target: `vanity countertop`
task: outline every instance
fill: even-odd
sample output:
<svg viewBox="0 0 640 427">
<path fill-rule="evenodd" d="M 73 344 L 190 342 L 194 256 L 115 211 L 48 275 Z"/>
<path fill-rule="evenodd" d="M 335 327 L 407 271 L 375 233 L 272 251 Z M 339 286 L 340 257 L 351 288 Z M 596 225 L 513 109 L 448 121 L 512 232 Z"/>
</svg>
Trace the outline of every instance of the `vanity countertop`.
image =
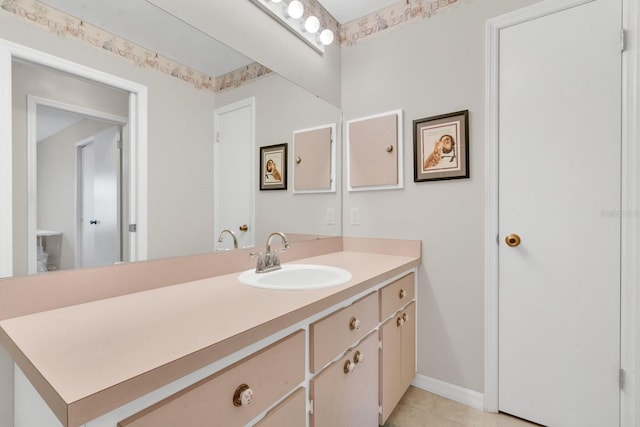
<svg viewBox="0 0 640 427">
<path fill-rule="evenodd" d="M 420 263 L 419 243 L 415 253 L 398 255 L 345 250 L 297 260 L 293 263 L 318 264 L 340 267 L 351 271 L 352 279 L 347 284 L 331 288 L 301 291 L 286 291 L 263 289 L 243 285 L 237 280 L 238 272 L 50 310 L 7 319 L 0 322 L 0 339 L 22 370 L 65 426 L 77 426 L 170 382 L 351 297 Z"/>
</svg>

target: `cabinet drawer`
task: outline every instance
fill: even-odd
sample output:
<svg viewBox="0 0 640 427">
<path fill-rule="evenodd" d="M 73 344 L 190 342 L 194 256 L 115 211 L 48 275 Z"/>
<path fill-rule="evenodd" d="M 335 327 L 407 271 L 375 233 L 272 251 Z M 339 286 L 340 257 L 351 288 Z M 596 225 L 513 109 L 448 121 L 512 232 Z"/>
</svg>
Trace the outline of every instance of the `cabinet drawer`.
<svg viewBox="0 0 640 427">
<path fill-rule="evenodd" d="M 310 325 L 310 371 L 315 373 L 337 356 L 370 332 L 378 324 L 377 315 L 377 291 L 340 310 Z"/>
<path fill-rule="evenodd" d="M 415 293 L 415 273 L 411 273 L 391 283 L 380 290 L 380 321 L 382 321 L 394 313 L 410 301 L 414 299 Z"/>
<path fill-rule="evenodd" d="M 342 359 L 330 365 L 310 381 L 310 394 L 313 401 L 313 413 L 311 420 L 311 427 L 335 427 L 378 426 L 378 376 L 379 368 L 378 364 L 379 356 L 377 333 L 373 332 L 357 346 L 346 353 Z M 361 362 L 355 363 L 357 352 L 365 357 Z M 355 367 L 351 370 L 345 367 L 345 363 Z"/>
<path fill-rule="evenodd" d="M 118 427 L 155 427 L 170 426 L 193 427 L 207 425 L 244 425 L 282 397 L 305 379 L 305 340 L 304 331 L 299 331 L 209 377 L 175 394 L 129 418 L 120 422 Z M 243 383 L 248 385 L 253 392 L 253 397 L 249 405 L 237 407 L 234 403 L 234 395 Z"/>
<path fill-rule="evenodd" d="M 306 406 L 305 389 L 302 387 L 274 408 L 268 412 L 266 416 L 253 427 L 298 427 L 306 425 L 306 417 L 307 413 Z"/>
</svg>

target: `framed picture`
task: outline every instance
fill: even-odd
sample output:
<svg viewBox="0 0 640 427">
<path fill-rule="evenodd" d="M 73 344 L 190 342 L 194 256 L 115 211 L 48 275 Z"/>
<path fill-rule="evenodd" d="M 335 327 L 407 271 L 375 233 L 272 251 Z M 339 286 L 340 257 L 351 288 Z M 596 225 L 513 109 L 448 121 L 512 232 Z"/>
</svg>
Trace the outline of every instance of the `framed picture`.
<svg viewBox="0 0 640 427">
<path fill-rule="evenodd" d="M 420 119 L 413 121 L 414 145 L 414 182 L 454 179 L 469 178 L 468 110 Z"/>
<path fill-rule="evenodd" d="M 260 147 L 260 190 L 287 190 L 287 144 L 279 144 L 270 146 Z"/>
</svg>

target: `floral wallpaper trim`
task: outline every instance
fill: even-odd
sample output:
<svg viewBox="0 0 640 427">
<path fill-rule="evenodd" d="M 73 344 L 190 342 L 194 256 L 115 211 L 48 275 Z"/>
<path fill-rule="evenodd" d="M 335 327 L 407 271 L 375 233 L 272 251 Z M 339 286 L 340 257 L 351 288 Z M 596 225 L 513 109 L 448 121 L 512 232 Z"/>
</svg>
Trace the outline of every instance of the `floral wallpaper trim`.
<svg viewBox="0 0 640 427">
<path fill-rule="evenodd" d="M 132 62 L 142 68 L 155 70 L 181 80 L 192 85 L 197 89 L 215 92 L 241 86 L 249 81 L 269 74 L 272 71 L 258 63 L 254 63 L 215 78 L 131 42 L 41 3 L 35 0 L 1 0 L 0 9 L 25 20 L 47 28 L 50 32 L 58 36 L 77 40 L 112 53 Z"/>
<path fill-rule="evenodd" d="M 139 67 L 158 71 L 192 85 L 197 89 L 217 92 L 239 87 L 253 80 L 269 75 L 273 71 L 260 64 L 254 63 L 218 77 L 213 77 L 161 55 L 104 30 L 34 0 L 1 0 L 0 9 L 32 23 L 45 27 L 52 33 L 58 36 L 74 39 L 107 51 L 132 62 Z M 388 30 L 394 29 L 401 25 L 434 16 L 453 6 L 471 2 L 474 0 L 405 0 L 357 20 L 341 25 L 315 0 L 303 0 L 309 13 L 318 16 L 323 28 L 330 28 L 338 35 L 337 40 L 341 46 L 352 46 L 367 38 Z"/>
<path fill-rule="evenodd" d="M 469 3 L 474 0 L 404 0 L 377 12 L 364 17 L 341 25 L 338 39 L 341 46 L 352 46 L 365 39 L 386 31 L 394 29 L 405 24 L 432 17 L 462 3 Z"/>
</svg>

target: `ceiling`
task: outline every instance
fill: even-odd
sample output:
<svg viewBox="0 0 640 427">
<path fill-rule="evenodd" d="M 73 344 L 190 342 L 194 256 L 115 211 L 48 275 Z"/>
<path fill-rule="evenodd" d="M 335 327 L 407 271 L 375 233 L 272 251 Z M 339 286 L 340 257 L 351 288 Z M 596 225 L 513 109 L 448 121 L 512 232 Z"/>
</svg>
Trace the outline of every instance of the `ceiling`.
<svg viewBox="0 0 640 427">
<path fill-rule="evenodd" d="M 321 5 L 341 24 L 349 22 L 378 11 L 398 2 L 398 0 L 318 0 Z"/>
<path fill-rule="evenodd" d="M 211 76 L 217 77 L 247 65 L 253 61 L 209 37 L 187 24 L 176 19 L 145 0 L 112 0 L 106 1 L 84 0 L 40 0 L 45 4 L 120 36 L 130 41 Z M 398 2 L 398 0 L 319 0 L 323 7 L 342 24 L 369 14 Z"/>
</svg>

